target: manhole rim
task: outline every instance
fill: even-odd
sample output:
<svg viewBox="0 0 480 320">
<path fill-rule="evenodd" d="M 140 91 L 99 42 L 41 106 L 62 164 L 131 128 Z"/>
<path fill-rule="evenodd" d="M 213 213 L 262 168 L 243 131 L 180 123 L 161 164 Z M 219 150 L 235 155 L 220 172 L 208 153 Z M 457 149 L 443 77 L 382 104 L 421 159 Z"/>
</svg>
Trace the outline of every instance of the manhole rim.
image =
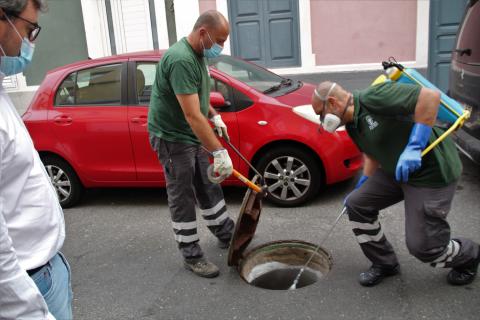
<svg viewBox="0 0 480 320">
<path fill-rule="evenodd" d="M 244 273 L 244 269 L 247 263 L 252 258 L 257 254 L 262 254 L 262 250 L 268 249 L 268 251 L 289 247 L 297 247 L 311 252 L 317 254 L 326 260 L 327 264 L 325 267 L 329 270 L 325 274 L 331 271 L 333 264 L 333 258 L 330 252 L 324 248 L 320 247 L 316 244 L 308 242 L 301 240 L 295 240 L 289 239 L 287 240 L 278 240 L 272 241 L 257 245 L 244 253 L 241 258 L 237 267 L 237 271 L 240 277 L 244 281 L 249 285 L 253 285 L 247 280 L 247 278 Z M 277 261 L 271 261 L 274 262 L 279 262 Z M 250 272 L 254 269 L 252 268 Z"/>
</svg>

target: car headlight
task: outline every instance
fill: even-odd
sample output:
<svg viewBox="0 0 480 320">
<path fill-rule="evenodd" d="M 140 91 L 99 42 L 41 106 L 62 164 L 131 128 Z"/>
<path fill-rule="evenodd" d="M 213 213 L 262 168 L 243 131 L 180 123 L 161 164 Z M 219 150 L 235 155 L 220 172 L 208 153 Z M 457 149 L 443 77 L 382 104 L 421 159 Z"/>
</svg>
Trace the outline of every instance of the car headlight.
<svg viewBox="0 0 480 320">
<path fill-rule="evenodd" d="M 303 118 L 316 124 L 320 126 L 321 122 L 320 120 L 320 116 L 316 114 L 315 113 L 312 107 L 312 105 L 300 105 L 302 106 L 297 106 L 292 108 L 292 111 L 296 114 Z M 341 126 L 335 131 L 343 131 L 345 130 L 345 126 Z"/>
</svg>

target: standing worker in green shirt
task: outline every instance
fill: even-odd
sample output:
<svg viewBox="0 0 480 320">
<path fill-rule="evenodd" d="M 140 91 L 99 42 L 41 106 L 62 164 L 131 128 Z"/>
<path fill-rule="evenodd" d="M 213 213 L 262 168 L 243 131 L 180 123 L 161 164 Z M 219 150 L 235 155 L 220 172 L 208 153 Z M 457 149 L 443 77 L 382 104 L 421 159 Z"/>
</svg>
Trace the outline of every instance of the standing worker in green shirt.
<svg viewBox="0 0 480 320">
<path fill-rule="evenodd" d="M 197 232 L 196 212 L 195 205 L 197 203 L 209 229 L 218 239 L 220 248 L 227 248 L 233 232 L 234 222 L 228 217 L 225 201 L 220 185 L 211 183 L 207 177 L 207 169 L 209 165 L 208 155 L 201 145 L 205 146 L 214 156 L 214 172 L 223 177 L 230 176 L 233 169 L 231 160 L 227 152 L 216 137 L 208 122 L 207 116 L 212 120 L 219 135 L 228 135 L 226 126 L 221 118 L 209 104 L 210 82 L 208 67 L 205 60 L 219 55 L 229 34 L 229 26 L 227 20 L 219 12 L 211 10 L 204 13 L 197 20 L 191 33 L 170 47 L 163 56 L 157 67 L 148 116 L 148 129 L 152 148 L 156 151 L 165 174 L 168 203 L 170 209 L 175 239 L 183 256 L 185 268 L 202 277 L 216 277 L 219 273 L 218 267 L 204 258 Z"/>
<path fill-rule="evenodd" d="M 420 260 L 434 267 L 452 268 L 447 277 L 449 284 L 460 285 L 471 283 L 475 278 L 480 260 L 480 249 L 478 244 L 466 238 L 450 239 L 450 228 L 446 218 L 450 208 L 462 167 L 455 145 L 448 137 L 422 158 L 421 153 L 428 145 L 443 133 L 442 129 L 434 126 L 440 101 L 440 93 L 413 85 L 388 82 L 351 94 L 334 82 L 321 82 L 312 98 L 313 109 L 321 118 L 323 128 L 332 133 L 341 125 L 345 125 L 349 135 L 364 154 L 365 161 L 363 173 L 354 191 L 347 196 L 345 202 L 354 233 L 364 254 L 372 263 L 370 269 L 360 274 L 359 281 L 362 286 L 373 286 L 381 282 L 385 277 L 399 273 L 398 261 L 393 249 L 384 234 L 378 219 L 378 211 L 405 200 L 405 222 L 406 242 L 409 252 Z"/>
</svg>

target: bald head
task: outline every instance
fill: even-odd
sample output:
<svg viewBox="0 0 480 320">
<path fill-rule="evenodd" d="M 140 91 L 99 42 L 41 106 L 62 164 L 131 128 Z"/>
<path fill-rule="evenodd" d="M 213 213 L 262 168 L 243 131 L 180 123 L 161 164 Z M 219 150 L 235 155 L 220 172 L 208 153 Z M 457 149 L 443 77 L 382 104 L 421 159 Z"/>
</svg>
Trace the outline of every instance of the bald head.
<svg viewBox="0 0 480 320">
<path fill-rule="evenodd" d="M 337 98 L 339 99 L 343 99 L 348 93 L 337 83 L 329 81 L 324 81 L 319 84 L 316 89 L 316 93 L 317 97 L 318 98 L 323 101 L 326 101 L 328 97 L 332 96 Z"/>
<path fill-rule="evenodd" d="M 197 20 L 192 31 L 187 38 L 189 43 L 198 54 L 203 54 L 203 50 L 211 48 L 215 43 L 222 47 L 227 39 L 230 31 L 229 24 L 225 17 L 219 12 L 215 10 L 210 10 L 201 14 Z"/>
<path fill-rule="evenodd" d="M 322 122 L 326 113 L 332 113 L 336 114 L 341 117 L 346 114 L 347 118 L 341 120 L 349 120 L 353 111 L 353 104 L 351 109 L 349 108 L 350 97 L 350 93 L 345 90 L 337 83 L 329 81 L 324 81 L 319 84 L 316 88 L 312 97 L 312 108 L 316 114 L 320 115 Z M 350 111 L 346 110 L 350 109 Z"/>
<path fill-rule="evenodd" d="M 224 16 L 219 12 L 215 10 L 208 10 L 200 15 L 195 24 L 193 30 L 195 31 L 202 27 L 204 27 L 210 30 L 213 30 L 223 28 L 226 26 L 228 27 L 228 22 Z"/>
</svg>

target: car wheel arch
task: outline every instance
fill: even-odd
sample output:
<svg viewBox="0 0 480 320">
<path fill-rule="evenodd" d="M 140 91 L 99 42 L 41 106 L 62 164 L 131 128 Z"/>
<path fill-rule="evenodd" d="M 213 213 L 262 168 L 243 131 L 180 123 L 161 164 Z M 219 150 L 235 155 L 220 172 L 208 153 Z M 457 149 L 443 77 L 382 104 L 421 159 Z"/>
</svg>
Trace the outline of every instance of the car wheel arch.
<svg viewBox="0 0 480 320">
<path fill-rule="evenodd" d="M 73 165 L 71 161 L 59 154 L 55 152 L 49 151 L 38 151 L 41 160 L 43 161 L 43 159 L 47 157 L 51 157 L 56 158 L 62 161 L 64 161 L 72 168 L 80 182 L 83 188 L 84 187 L 85 189 L 85 184 L 80 174 L 79 175 L 79 170 Z"/>
<path fill-rule="evenodd" d="M 282 207 L 293 207 L 301 205 L 315 197 L 318 193 L 325 185 L 325 169 L 320 158 L 314 151 L 304 144 L 293 141 L 278 141 L 269 144 L 260 149 L 255 155 L 253 161 L 253 165 L 263 174 L 270 171 L 269 177 L 265 182 L 269 189 L 267 197 L 272 204 Z M 275 178 L 271 176 L 272 173 L 276 172 L 277 165 L 284 166 L 286 158 L 293 157 L 290 165 L 298 166 L 305 165 L 309 170 L 305 173 L 301 173 L 295 174 L 295 181 L 297 177 L 301 180 L 307 178 L 310 186 L 306 189 L 302 187 L 303 183 L 297 182 L 293 182 L 294 180 L 287 182 L 286 178 L 291 180 L 293 171 L 278 171 L 279 177 Z M 296 192 L 301 192 L 299 195 L 293 194 L 293 188 L 295 187 L 289 183 L 293 183 L 298 188 Z M 277 186 L 280 181 L 283 181 L 284 187 Z M 279 161 L 276 165 L 272 162 L 274 159 Z M 254 176 L 251 171 L 250 176 Z M 270 187 L 275 188 L 270 190 Z"/>
<path fill-rule="evenodd" d="M 63 208 L 68 208 L 77 204 L 80 200 L 85 188 L 77 173 L 71 164 L 64 158 L 52 152 L 39 152 L 40 157 L 44 166 L 51 165 L 53 166 L 52 170 L 58 179 L 52 180 L 52 184 L 57 192 L 62 188 L 62 194 L 64 198 L 58 193 L 59 197 L 60 203 Z M 51 177 L 52 171 L 47 174 Z M 55 174 L 55 166 L 58 170 Z M 67 185 L 63 184 L 67 182 Z"/>
<path fill-rule="evenodd" d="M 326 175 L 324 162 L 320 156 L 309 146 L 297 141 L 291 140 L 275 140 L 277 141 L 272 141 L 268 143 L 257 149 L 252 158 L 251 163 L 256 167 L 258 163 L 262 156 L 276 148 L 282 148 L 286 147 L 297 148 L 309 153 L 314 157 L 315 161 L 319 166 L 321 170 L 322 177 L 323 179 L 322 184 L 325 184 L 326 180 Z M 253 177 L 254 173 L 253 170 L 249 169 L 249 177 Z"/>
</svg>

